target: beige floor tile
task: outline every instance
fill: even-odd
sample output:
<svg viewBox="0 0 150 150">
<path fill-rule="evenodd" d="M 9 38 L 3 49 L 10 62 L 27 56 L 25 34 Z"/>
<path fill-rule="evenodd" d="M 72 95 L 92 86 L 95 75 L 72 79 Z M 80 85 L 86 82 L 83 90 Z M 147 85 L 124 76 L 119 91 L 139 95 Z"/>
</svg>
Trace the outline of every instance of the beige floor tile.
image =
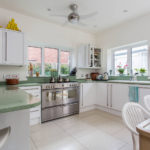
<svg viewBox="0 0 150 150">
<path fill-rule="evenodd" d="M 126 144 L 120 149 L 118 150 L 133 150 L 133 148 L 132 144 Z"/>
<path fill-rule="evenodd" d="M 113 135 L 115 136 L 115 137 L 127 143 L 132 143 L 132 139 L 130 131 L 126 128 L 124 128 Z"/>
<path fill-rule="evenodd" d="M 30 141 L 30 146 L 31 150 L 37 150 L 35 145 L 32 140 L 31 138 Z"/>
<path fill-rule="evenodd" d="M 77 140 L 84 145 L 86 145 L 86 147 L 90 150 L 118 150 L 126 143 L 124 143 L 121 141 L 117 139 L 112 136 L 110 136 L 110 135 L 100 131 L 95 131 L 97 132 L 94 132 L 90 134 L 88 134 L 78 138 Z"/>
<path fill-rule="evenodd" d="M 31 137 L 33 141 L 33 146 L 32 150 L 126 150 L 127 146 L 132 144 L 131 141 L 131 137 L 128 131 L 124 126 L 120 117 L 115 116 L 105 112 L 97 110 L 92 110 L 94 111 L 90 111 L 82 113 L 78 115 L 72 116 L 49 122 L 39 125 L 31 127 Z M 127 145 L 124 145 L 128 143 L 131 143 Z"/>
<path fill-rule="evenodd" d="M 70 136 L 64 136 L 60 135 L 62 136 L 53 137 L 53 140 L 52 138 L 48 140 L 47 140 L 43 143 L 36 143 L 38 148 L 38 150 L 87 150 L 87 149 L 74 139 Z"/>
</svg>

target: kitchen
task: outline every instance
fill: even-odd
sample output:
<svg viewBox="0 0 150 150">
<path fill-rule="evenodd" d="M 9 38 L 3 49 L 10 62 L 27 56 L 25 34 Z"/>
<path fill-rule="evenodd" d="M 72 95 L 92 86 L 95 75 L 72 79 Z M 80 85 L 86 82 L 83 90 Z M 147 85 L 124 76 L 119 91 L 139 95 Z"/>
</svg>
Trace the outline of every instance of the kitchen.
<svg viewBox="0 0 150 150">
<path fill-rule="evenodd" d="M 116 0 L 113 2 L 100 1 L 96 0 L 92 1 L 64 1 L 60 2 L 52 0 L 43 2 L 39 0 L 37 1 L 14 0 L 13 2 L 9 0 L 1 0 L 0 3 L 0 97 L 0 118 L 1 122 L 0 126 L 1 132 L 4 136 L 4 140 L 0 138 L 2 145 L 2 150 L 15 150 L 20 149 L 43 150 L 50 149 L 54 150 L 69 149 L 94 150 L 101 149 L 128 150 L 133 149 L 133 144 L 131 134 L 123 121 L 121 116 L 124 105 L 132 100 L 137 102 L 148 111 L 144 102 L 144 97 L 150 94 L 149 61 L 149 31 L 150 22 L 149 1 L 145 0 L 141 2 L 136 0 L 130 2 L 129 0 L 120 2 Z M 75 19 L 71 20 L 70 14 L 74 12 L 78 14 Z M 106 144 L 104 139 L 108 139 L 108 144 Z M 12 78 L 14 83 L 9 83 Z M 14 85 L 5 85 L 7 84 L 16 84 Z"/>
</svg>

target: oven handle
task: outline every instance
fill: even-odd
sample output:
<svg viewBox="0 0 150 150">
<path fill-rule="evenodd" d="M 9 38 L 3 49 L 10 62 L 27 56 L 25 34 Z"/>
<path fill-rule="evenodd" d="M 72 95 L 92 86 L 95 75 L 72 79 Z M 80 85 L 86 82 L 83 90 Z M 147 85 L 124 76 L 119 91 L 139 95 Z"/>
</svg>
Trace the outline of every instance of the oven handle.
<svg viewBox="0 0 150 150">
<path fill-rule="evenodd" d="M 51 89 L 53 90 L 47 89 L 42 89 L 42 92 L 46 92 L 44 91 L 48 92 L 46 91 L 53 92 L 58 92 L 56 91 L 60 92 L 58 91 L 62 92 L 63 89 Z"/>
<path fill-rule="evenodd" d="M 79 87 L 66 87 L 68 88 L 63 88 L 63 90 L 68 90 L 75 89 L 79 89 Z"/>
</svg>

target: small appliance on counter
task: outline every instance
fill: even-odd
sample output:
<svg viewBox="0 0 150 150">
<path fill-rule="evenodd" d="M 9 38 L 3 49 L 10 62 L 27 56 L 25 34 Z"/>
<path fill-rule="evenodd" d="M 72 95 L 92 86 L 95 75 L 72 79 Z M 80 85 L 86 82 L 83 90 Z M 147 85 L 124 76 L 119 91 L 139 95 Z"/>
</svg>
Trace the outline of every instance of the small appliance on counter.
<svg viewBox="0 0 150 150">
<path fill-rule="evenodd" d="M 96 78 L 96 80 L 101 81 L 108 81 L 109 79 L 108 73 L 106 72 L 103 74 L 99 74 Z"/>
<path fill-rule="evenodd" d="M 58 83 L 62 83 L 63 81 L 63 79 L 60 75 L 57 80 Z"/>
<path fill-rule="evenodd" d="M 91 74 L 91 78 L 92 80 L 96 80 L 98 75 L 100 74 L 98 72 L 94 72 L 92 73 Z"/>
<path fill-rule="evenodd" d="M 55 83 L 55 78 L 53 77 L 50 78 L 50 83 Z"/>
<path fill-rule="evenodd" d="M 19 84 L 19 79 L 18 75 L 14 74 L 15 75 L 7 75 L 6 78 L 6 84 L 9 85 L 15 85 Z"/>
<path fill-rule="evenodd" d="M 70 73 L 70 76 L 76 76 L 77 68 L 76 67 L 72 69 Z"/>
<path fill-rule="evenodd" d="M 103 80 L 103 74 L 102 76 L 101 74 L 97 76 L 96 79 L 97 80 Z"/>
<path fill-rule="evenodd" d="M 108 73 L 106 71 L 103 75 L 103 80 L 106 81 L 109 79 Z"/>
</svg>

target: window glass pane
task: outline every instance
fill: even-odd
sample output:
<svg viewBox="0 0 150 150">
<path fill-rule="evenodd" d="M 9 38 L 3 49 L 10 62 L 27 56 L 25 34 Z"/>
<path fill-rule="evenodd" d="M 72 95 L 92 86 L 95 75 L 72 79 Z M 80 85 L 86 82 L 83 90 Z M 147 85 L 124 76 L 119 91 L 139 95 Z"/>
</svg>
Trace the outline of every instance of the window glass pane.
<svg viewBox="0 0 150 150">
<path fill-rule="evenodd" d="M 119 74 L 118 70 L 118 66 L 121 66 L 122 69 L 126 64 L 127 66 L 127 50 L 119 50 L 115 52 L 114 53 L 114 60 L 115 70 L 115 74 Z M 127 74 L 127 68 L 124 73 Z"/>
<path fill-rule="evenodd" d="M 61 51 L 60 56 L 60 71 L 61 75 L 68 75 L 70 71 L 70 52 L 66 51 Z"/>
<path fill-rule="evenodd" d="M 44 55 L 45 69 L 45 75 L 49 75 L 48 76 L 52 75 L 51 71 L 52 72 L 51 68 L 52 69 L 56 69 L 54 70 L 59 71 L 57 70 L 58 66 L 58 50 L 57 49 L 49 48 L 45 48 L 44 51 Z"/>
<path fill-rule="evenodd" d="M 133 73 L 136 73 L 137 71 L 136 69 L 144 68 L 144 69 L 148 70 L 148 46 L 146 45 L 138 47 L 136 47 L 132 48 L 132 69 Z"/>
<path fill-rule="evenodd" d="M 35 47 L 28 47 L 28 63 L 31 63 L 33 66 L 33 74 L 37 74 L 35 73 L 38 72 L 41 74 L 41 48 Z"/>
</svg>

